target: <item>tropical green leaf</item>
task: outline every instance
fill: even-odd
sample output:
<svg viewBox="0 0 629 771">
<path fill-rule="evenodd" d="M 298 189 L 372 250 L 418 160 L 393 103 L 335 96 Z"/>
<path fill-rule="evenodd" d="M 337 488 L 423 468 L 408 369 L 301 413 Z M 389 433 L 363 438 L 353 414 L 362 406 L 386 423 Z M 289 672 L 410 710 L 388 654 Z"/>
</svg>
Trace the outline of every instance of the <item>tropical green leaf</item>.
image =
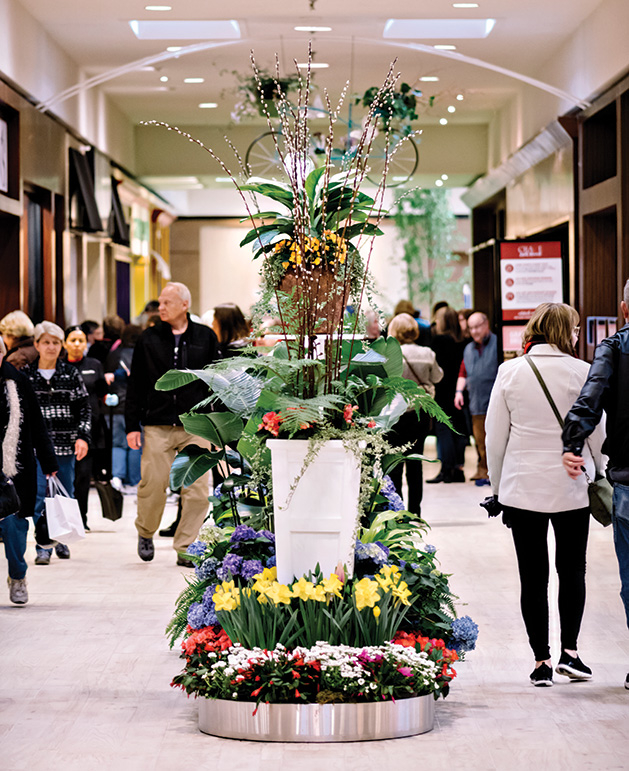
<svg viewBox="0 0 629 771">
<path fill-rule="evenodd" d="M 286 206 L 291 210 L 293 207 L 293 195 L 291 191 L 272 183 L 267 182 L 255 184 L 246 184 L 239 186 L 242 191 L 250 191 L 265 196 Z"/>
<path fill-rule="evenodd" d="M 176 490 L 189 486 L 224 459 L 224 451 L 213 452 L 196 445 L 188 445 L 176 456 L 171 467 L 169 485 L 172 490 Z"/>
<path fill-rule="evenodd" d="M 205 370 L 183 370 L 173 369 L 168 371 L 158 379 L 155 385 L 156 390 L 165 391 L 174 390 L 190 383 L 197 379 L 205 379 L 204 374 Z"/>
<path fill-rule="evenodd" d="M 199 436 L 210 441 L 214 445 L 224 449 L 226 444 L 236 442 L 241 436 L 243 429 L 243 422 L 241 418 L 231 413 L 213 413 L 205 414 L 190 412 L 180 416 L 183 426 L 188 433 Z"/>
</svg>

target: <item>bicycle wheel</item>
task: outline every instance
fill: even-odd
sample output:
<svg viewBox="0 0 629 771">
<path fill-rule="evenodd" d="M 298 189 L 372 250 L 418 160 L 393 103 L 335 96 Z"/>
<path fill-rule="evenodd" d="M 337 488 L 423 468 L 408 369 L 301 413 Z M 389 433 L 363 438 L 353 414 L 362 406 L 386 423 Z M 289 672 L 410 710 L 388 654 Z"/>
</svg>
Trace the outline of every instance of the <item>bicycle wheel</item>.
<svg viewBox="0 0 629 771">
<path fill-rule="evenodd" d="M 391 133 L 387 136 L 386 132 L 381 132 L 374 138 L 369 155 L 368 164 L 369 170 L 367 177 L 373 184 L 380 185 L 388 160 L 386 187 L 395 187 L 403 184 L 409 180 L 417 169 L 419 158 L 419 152 L 415 141 L 411 138 L 404 138 L 399 135 Z"/>
<path fill-rule="evenodd" d="M 281 181 L 288 181 L 286 171 L 280 159 L 279 150 L 284 157 L 286 153 L 283 136 L 280 132 L 268 131 L 263 134 L 252 142 L 247 149 L 245 157 L 245 163 L 250 172 L 251 176 L 256 176 L 268 178 L 274 178 Z"/>
</svg>

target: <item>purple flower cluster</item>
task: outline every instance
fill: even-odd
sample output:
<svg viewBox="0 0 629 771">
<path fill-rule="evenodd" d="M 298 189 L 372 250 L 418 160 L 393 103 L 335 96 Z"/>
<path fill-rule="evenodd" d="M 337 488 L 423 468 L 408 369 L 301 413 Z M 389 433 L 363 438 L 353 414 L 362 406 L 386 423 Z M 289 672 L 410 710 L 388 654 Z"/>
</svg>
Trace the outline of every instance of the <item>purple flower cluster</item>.
<svg viewBox="0 0 629 771">
<path fill-rule="evenodd" d="M 241 567 L 243 563 L 243 558 L 236 554 L 230 553 L 225 556 L 220 567 L 217 568 L 216 573 L 219 580 L 223 581 L 227 581 L 240 574 Z"/>
<path fill-rule="evenodd" d="M 188 624 L 195 630 L 218 624 L 218 619 L 215 610 L 215 606 L 212 599 L 216 586 L 210 586 L 205 590 L 201 604 L 197 602 L 190 605 L 187 616 Z"/>
<path fill-rule="evenodd" d="M 187 554 L 195 556 L 200 556 L 204 554 L 207 548 L 207 545 L 201 541 L 195 541 L 190 544 L 186 550 Z"/>
<path fill-rule="evenodd" d="M 238 525 L 235 529 L 230 539 L 230 544 L 237 544 L 243 541 L 254 540 L 259 536 L 258 532 L 250 526 L 244 525 Z"/>
<path fill-rule="evenodd" d="M 450 639 L 447 647 L 455 650 L 459 653 L 474 650 L 478 636 L 478 625 L 468 616 L 464 616 L 456 619 L 452 622 Z"/>
<path fill-rule="evenodd" d="M 397 511 L 404 510 L 405 508 L 404 502 L 398 493 L 393 482 L 389 476 L 385 475 L 382 481 L 380 492 L 387 500 L 390 506 L 390 510 Z"/>
<path fill-rule="evenodd" d="M 209 557 L 196 567 L 195 570 L 197 576 L 202 579 L 210 579 L 215 577 L 217 568 L 220 564 L 219 560 L 213 557 Z"/>
</svg>

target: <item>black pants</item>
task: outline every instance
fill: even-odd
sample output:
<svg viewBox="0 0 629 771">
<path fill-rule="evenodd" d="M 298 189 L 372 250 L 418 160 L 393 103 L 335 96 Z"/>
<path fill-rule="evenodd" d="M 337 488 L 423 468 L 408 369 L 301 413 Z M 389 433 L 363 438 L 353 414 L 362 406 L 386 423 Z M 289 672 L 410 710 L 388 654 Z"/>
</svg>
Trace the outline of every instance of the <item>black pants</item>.
<svg viewBox="0 0 629 771">
<path fill-rule="evenodd" d="M 585 583 L 586 557 L 590 513 L 588 508 L 549 514 L 505 507 L 504 511 L 511 526 L 518 562 L 521 587 L 521 611 L 536 662 L 550 659 L 549 632 L 548 584 L 549 579 L 548 524 L 553 526 L 556 544 L 555 565 L 559 580 L 558 605 L 560 621 L 562 649 L 576 650 L 578 636 L 584 609 L 586 589 Z"/>
<path fill-rule="evenodd" d="M 426 413 L 421 413 L 421 419 L 417 418 L 415 411 L 404 413 L 387 436 L 388 441 L 394 446 L 401 446 L 412 442 L 412 446 L 406 454 L 423 454 L 425 440 L 429 429 L 429 419 Z M 395 467 L 389 474 L 400 495 L 402 495 L 402 480 L 403 468 L 406 467 L 406 477 L 408 488 L 408 510 L 416 515 L 421 515 L 421 503 L 423 495 L 423 482 L 422 461 L 407 460 Z"/>
<path fill-rule="evenodd" d="M 82 460 L 75 463 L 74 496 L 78 503 L 84 526 L 87 525 L 88 498 L 93 466 L 94 455 L 91 448 Z"/>
</svg>

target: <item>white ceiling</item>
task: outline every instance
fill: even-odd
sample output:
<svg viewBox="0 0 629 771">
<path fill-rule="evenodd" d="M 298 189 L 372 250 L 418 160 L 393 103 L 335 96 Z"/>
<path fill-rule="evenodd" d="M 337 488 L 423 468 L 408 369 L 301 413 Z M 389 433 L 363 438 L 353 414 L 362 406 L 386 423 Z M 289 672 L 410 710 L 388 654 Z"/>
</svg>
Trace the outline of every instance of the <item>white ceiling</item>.
<svg viewBox="0 0 629 771">
<path fill-rule="evenodd" d="M 315 61 L 330 63 L 330 69 L 317 71 L 313 79 L 320 92 L 327 87 L 334 100 L 348 79 L 352 95 L 382 82 L 393 59 L 398 56 L 396 67 L 402 79 L 424 93 L 420 108 L 421 124 L 429 126 L 445 116 L 451 124 L 488 124 L 492 116 L 513 94 L 518 82 L 502 74 L 427 53 L 410 50 L 383 39 L 383 28 L 388 18 L 494 18 L 497 23 L 485 39 L 417 40 L 421 44 L 453 43 L 458 53 L 513 70 L 527 76 L 543 79 L 543 65 L 601 1 L 595 0 L 480 0 L 478 9 L 454 9 L 450 0 L 389 0 L 385 3 L 371 0 L 315 0 L 315 9 L 310 11 L 310 0 L 235 0 L 221 4 L 204 0 L 157 0 L 172 5 L 170 13 L 145 11 L 148 0 L 110 0 L 101 3 L 94 0 L 19 0 L 89 77 L 164 51 L 167 45 L 190 45 L 201 40 L 137 40 L 128 23 L 132 19 L 186 20 L 235 19 L 240 26 L 242 39 L 236 43 L 162 62 L 152 71 L 134 71 L 103 84 L 103 89 L 132 123 L 155 119 L 183 125 L 226 126 L 237 98 L 235 72 L 250 75 L 249 51 L 253 48 L 258 65 L 271 69 L 277 52 L 283 73 L 294 71 L 293 60 L 304 61 L 311 39 Z M 314 34 L 294 31 L 294 26 L 306 24 L 329 25 L 333 31 Z M 183 84 L 184 77 L 204 77 L 204 84 Z M 199 109 L 200 102 L 218 102 L 218 109 Z M 420 83 L 419 78 L 428 75 L 438 76 L 437 83 Z M 457 107 L 454 114 L 446 112 L 449 105 Z M 455 101 L 456 94 L 463 94 L 463 101 Z M 427 99 L 435 97 L 432 107 Z"/>
<path fill-rule="evenodd" d="M 82 0 L 20 0 L 76 63 L 93 74 L 161 52 L 169 45 L 188 45 L 196 41 L 165 41 L 137 40 L 128 23 L 131 19 L 237 19 L 243 38 L 236 44 L 160 63 L 156 71 L 129 73 L 105 85 L 117 105 L 135 122 L 148 119 L 176 120 L 183 124 L 227 122 L 236 97 L 232 91 L 236 83 L 233 72 L 248 73 L 250 48 L 262 66 L 272 67 L 277 52 L 284 71 L 293 71 L 293 58 L 303 62 L 311 37 L 316 60 L 330 62 L 331 68 L 317 72 L 315 82 L 336 94 L 347 79 L 351 79 L 351 92 L 360 92 L 382 81 L 393 58 L 398 57 L 397 68 L 403 80 L 416 85 L 421 75 L 438 75 L 439 83 L 421 85 L 425 96 L 438 95 L 434 109 L 424 108 L 425 120 L 437 120 L 455 93 L 463 92 L 466 98 L 451 121 L 487 121 L 488 113 L 503 104 L 514 84 L 509 78 L 483 69 L 389 45 L 381 36 L 387 18 L 496 18 L 495 27 L 487 38 L 476 40 L 419 40 L 423 44 L 454 43 L 457 52 L 514 70 L 525 75 L 540 77 L 540 67 L 601 1 L 597 0 L 480 0 L 478 9 L 455 9 L 449 0 L 388 0 L 387 4 L 364 0 L 316 0 L 314 12 L 309 10 L 309 0 L 236 0 L 223 4 L 201 0 L 168 0 L 173 10 L 167 13 L 146 11 L 142 0 L 109 0 L 105 3 Z M 296 33 L 293 27 L 302 24 L 325 24 L 332 27 L 331 33 Z M 218 110 L 200 110 L 197 105 L 203 101 L 219 102 Z M 183 84 L 183 77 L 205 77 L 202 85 Z M 160 76 L 169 76 L 169 83 L 160 83 Z"/>
</svg>

